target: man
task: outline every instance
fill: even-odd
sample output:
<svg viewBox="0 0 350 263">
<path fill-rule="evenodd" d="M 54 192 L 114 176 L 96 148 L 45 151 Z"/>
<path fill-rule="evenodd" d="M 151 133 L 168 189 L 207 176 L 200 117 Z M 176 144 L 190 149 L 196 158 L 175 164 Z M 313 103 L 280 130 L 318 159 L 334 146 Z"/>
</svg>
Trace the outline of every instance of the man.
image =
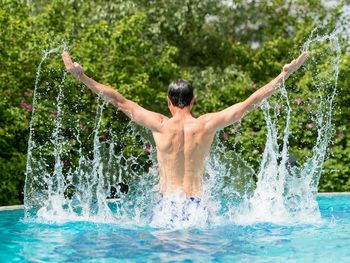
<svg viewBox="0 0 350 263">
<path fill-rule="evenodd" d="M 179 79 L 172 82 L 168 88 L 167 101 L 172 117 L 169 118 L 161 114 L 147 110 L 132 101 L 125 98 L 116 90 L 99 83 L 85 75 L 81 66 L 77 63 L 73 63 L 68 53 L 64 51 L 62 56 L 66 69 L 78 80 L 82 82 L 90 89 L 94 92 L 100 95 L 124 112 L 133 121 L 150 129 L 152 132 L 156 145 L 160 179 L 160 192 L 165 196 L 184 194 L 189 198 L 199 200 L 202 192 L 202 178 L 206 159 L 214 137 L 215 132 L 241 119 L 248 113 L 260 105 L 263 100 L 270 97 L 280 84 L 302 65 L 308 56 L 307 52 L 302 53 L 299 57 L 283 67 L 282 72 L 273 80 L 255 92 L 248 98 L 242 102 L 233 105 L 219 112 L 205 114 L 197 118 L 191 116 L 191 110 L 194 103 L 193 88 L 191 84 L 185 80 Z"/>
</svg>

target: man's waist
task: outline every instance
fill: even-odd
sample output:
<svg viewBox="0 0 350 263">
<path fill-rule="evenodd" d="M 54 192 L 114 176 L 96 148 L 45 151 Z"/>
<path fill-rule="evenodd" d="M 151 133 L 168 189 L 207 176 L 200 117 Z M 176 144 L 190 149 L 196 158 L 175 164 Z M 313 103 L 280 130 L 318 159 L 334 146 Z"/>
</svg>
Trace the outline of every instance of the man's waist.
<svg viewBox="0 0 350 263">
<path fill-rule="evenodd" d="M 190 197 L 197 198 L 201 198 L 201 188 L 195 188 L 194 190 L 192 186 L 189 190 L 189 187 L 185 187 L 182 185 L 169 185 L 169 184 L 164 188 L 166 189 L 161 189 L 160 193 L 164 196 L 169 197 L 183 196 L 185 197 L 192 198 Z"/>
</svg>

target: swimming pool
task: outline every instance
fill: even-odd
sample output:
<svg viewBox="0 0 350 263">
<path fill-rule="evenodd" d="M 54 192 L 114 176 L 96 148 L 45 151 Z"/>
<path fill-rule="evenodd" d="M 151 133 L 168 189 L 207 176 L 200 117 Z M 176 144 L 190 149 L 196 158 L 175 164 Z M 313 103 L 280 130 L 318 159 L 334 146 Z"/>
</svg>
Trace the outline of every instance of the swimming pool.
<svg viewBox="0 0 350 263">
<path fill-rule="evenodd" d="M 277 225 L 269 223 L 261 223 L 249 225 L 224 224 L 214 225 L 205 228 L 173 229 L 160 229 L 132 226 L 126 228 L 113 224 L 99 224 L 88 222 L 69 222 L 62 224 L 44 224 L 23 222 L 24 210 L 0 211 L 0 254 L 1 262 L 133 262 L 157 261 L 206 262 L 212 261 L 219 262 L 350 262 L 350 195 L 320 195 L 318 199 L 324 223 L 320 224 L 290 225 Z"/>
</svg>

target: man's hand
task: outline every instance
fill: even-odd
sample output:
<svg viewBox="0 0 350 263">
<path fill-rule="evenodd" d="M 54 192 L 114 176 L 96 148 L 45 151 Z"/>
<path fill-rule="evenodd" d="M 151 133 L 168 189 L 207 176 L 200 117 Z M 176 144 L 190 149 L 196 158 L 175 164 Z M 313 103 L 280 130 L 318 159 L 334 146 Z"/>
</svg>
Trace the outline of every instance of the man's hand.
<svg viewBox="0 0 350 263">
<path fill-rule="evenodd" d="M 294 60 L 290 63 L 285 65 L 281 73 L 274 79 L 264 86 L 253 93 L 252 95 L 242 102 L 233 105 L 219 112 L 206 114 L 200 117 L 206 121 L 207 129 L 216 130 L 223 128 L 243 118 L 247 114 L 259 106 L 263 100 L 269 98 L 273 93 L 281 84 L 286 78 L 287 78 L 303 64 L 309 55 L 308 52 L 303 52 L 298 58 Z"/>
<path fill-rule="evenodd" d="M 63 60 L 67 71 L 71 73 L 76 79 L 80 80 L 80 77 L 84 74 L 83 69 L 79 64 L 75 62 L 73 64 L 73 62 L 68 53 L 69 52 L 63 51 L 62 56 L 62 58 Z"/>
<path fill-rule="evenodd" d="M 283 67 L 283 73 L 285 78 L 287 78 L 295 71 L 300 68 L 300 67 L 305 61 L 308 57 L 309 56 L 308 52 L 304 52 L 296 59 L 294 59 L 291 63 L 287 64 Z"/>
</svg>

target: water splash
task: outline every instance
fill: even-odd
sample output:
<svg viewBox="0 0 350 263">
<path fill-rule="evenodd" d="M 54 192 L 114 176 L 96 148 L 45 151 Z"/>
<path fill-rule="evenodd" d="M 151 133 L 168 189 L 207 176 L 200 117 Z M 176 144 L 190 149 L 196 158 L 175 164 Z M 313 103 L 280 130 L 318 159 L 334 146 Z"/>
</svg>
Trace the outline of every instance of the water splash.
<svg viewBox="0 0 350 263">
<path fill-rule="evenodd" d="M 316 199 L 317 187 L 326 153 L 331 138 L 333 101 L 336 91 L 340 50 L 336 35 L 311 37 L 304 45 L 304 51 L 308 50 L 314 53 L 315 45 L 328 45 L 330 54 L 334 59 L 327 72 L 319 73 L 311 67 L 318 62 L 312 58 L 308 71 L 314 73 L 313 82 L 319 104 L 312 115 L 317 128 L 317 138 L 310 157 L 299 167 L 292 167 L 289 162 L 289 139 L 292 133 L 291 128 L 292 110 L 285 84 L 280 88 L 280 97 L 284 105 L 282 113 L 266 101 L 262 107 L 267 128 L 266 143 L 259 169 L 257 173 L 238 153 L 226 150 L 217 138 L 207 162 L 203 188 L 203 197 L 199 206 L 195 203 L 188 204 L 188 199 L 181 195 L 168 200 L 160 200 L 158 192 L 158 176 L 154 146 L 151 153 L 139 152 L 130 153 L 132 147 L 128 143 L 139 146 L 151 142 L 146 139 L 149 135 L 144 129 L 130 124 L 126 127 L 115 129 L 105 119 L 103 115 L 108 108 L 103 100 L 97 98 L 94 121 L 91 125 L 91 133 L 88 137 L 81 123 L 81 112 L 72 109 L 86 110 L 87 105 L 79 105 L 82 91 L 69 101 L 69 95 L 64 93 L 64 88 L 67 84 L 66 73 L 61 72 L 58 84 L 47 82 L 52 92 L 58 89 L 54 105 L 48 106 L 40 98 L 39 93 L 46 94 L 41 89 L 42 64 L 48 59 L 49 55 L 61 51 L 62 47 L 45 52 L 42 60 L 39 64 L 35 83 L 32 118 L 30 124 L 25 192 L 25 208 L 27 220 L 33 219 L 44 222 L 61 222 L 74 220 L 83 220 L 131 225 L 150 225 L 156 227 L 174 227 L 178 228 L 216 224 L 229 221 L 241 224 L 248 224 L 262 221 L 286 224 L 294 223 L 319 222 L 321 218 Z M 39 118 L 49 106 L 57 113 L 51 126 L 41 131 L 44 122 Z M 121 188 L 121 182 L 126 182 L 130 188 L 127 194 Z M 146 163 L 150 167 L 143 169 L 139 163 Z M 282 130 L 278 122 L 284 119 Z M 70 103 L 74 104 L 71 110 L 67 107 Z M 87 144 L 87 138 L 94 143 Z M 109 138 L 105 138 L 107 128 Z M 256 184 L 252 177 L 258 178 Z M 115 188 L 113 196 L 110 189 Z M 36 108 L 43 109 L 37 113 Z M 51 74 L 49 69 L 46 74 Z"/>
<path fill-rule="evenodd" d="M 56 48 L 44 52 L 43 56 L 38 66 L 36 74 L 35 85 L 33 95 L 33 101 L 32 116 L 29 127 L 30 132 L 29 133 L 28 146 L 27 155 L 26 174 L 26 178 L 24 190 L 24 203 L 26 211 L 30 210 L 37 204 L 41 202 L 41 196 L 36 197 L 36 185 L 40 184 L 37 179 L 32 177 L 35 172 L 33 169 L 33 163 L 35 160 L 32 153 L 34 148 L 39 147 L 33 138 L 34 134 L 34 120 L 33 116 L 34 116 L 36 112 L 36 108 L 38 104 L 38 94 L 37 92 L 41 74 L 42 65 L 47 58 L 52 54 L 57 52 L 63 48 L 65 48 L 65 44 Z"/>
<path fill-rule="evenodd" d="M 333 58 L 331 66 L 322 72 L 313 71 L 313 84 L 318 97 L 318 105 L 313 115 L 313 119 L 317 129 L 317 138 L 310 157 L 299 167 L 290 165 L 288 142 L 291 134 L 290 125 L 292 110 L 284 82 L 280 89 L 281 96 L 284 100 L 286 114 L 284 130 L 282 134 L 282 143 L 278 143 L 278 135 L 277 120 L 279 116 L 277 109 L 272 109 L 269 103 L 265 101 L 263 108 L 267 128 L 266 145 L 258 174 L 256 188 L 252 197 L 245 200 L 238 208 L 232 211 L 233 221 L 245 224 L 256 222 L 271 222 L 283 224 L 304 223 L 312 223 L 321 222 L 321 216 L 316 198 L 318 184 L 322 171 L 322 166 L 326 157 L 327 149 L 330 143 L 333 129 L 332 122 L 333 101 L 337 91 L 338 68 L 341 51 L 336 34 L 331 35 L 310 37 L 304 45 L 303 51 L 311 51 L 311 65 L 316 65 L 317 50 L 311 49 L 311 45 L 327 45 L 329 49 L 326 53 L 323 48 L 321 56 Z M 269 114 L 273 111 L 274 115 Z"/>
</svg>

